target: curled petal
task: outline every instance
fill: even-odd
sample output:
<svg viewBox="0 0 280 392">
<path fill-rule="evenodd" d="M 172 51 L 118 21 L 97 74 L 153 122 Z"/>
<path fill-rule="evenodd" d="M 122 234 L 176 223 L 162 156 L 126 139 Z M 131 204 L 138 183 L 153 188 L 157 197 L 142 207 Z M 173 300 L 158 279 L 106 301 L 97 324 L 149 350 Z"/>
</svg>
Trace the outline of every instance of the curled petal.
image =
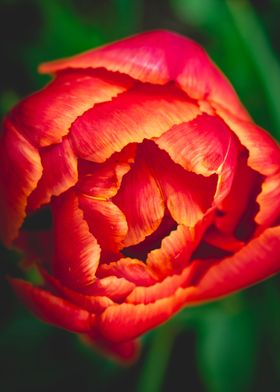
<svg viewBox="0 0 280 392">
<path fill-rule="evenodd" d="M 33 286 L 29 283 L 19 279 L 9 279 L 14 289 L 19 296 L 34 313 L 40 318 L 46 322 L 73 332 L 88 332 L 93 328 L 94 322 L 94 317 L 87 311 L 71 303 L 66 300 L 56 296 L 45 290 Z"/>
<path fill-rule="evenodd" d="M 0 196 L 0 213 L 1 217 L 0 234 L 2 241 L 8 245 L 17 237 L 18 231 L 24 220 L 26 213 L 27 199 L 36 186 L 42 174 L 42 167 L 39 153 L 36 148 L 29 143 L 16 129 L 7 119 L 4 124 L 4 132 L 0 140 L 0 187 L 1 191 Z"/>
<path fill-rule="evenodd" d="M 257 223 L 265 225 L 267 227 L 275 222 L 280 216 L 280 172 L 272 176 L 267 177 L 264 181 L 262 185 L 262 190 L 257 198 L 257 202 L 261 207 L 255 218 Z"/>
<path fill-rule="evenodd" d="M 52 196 L 57 196 L 66 191 L 71 187 L 75 185 L 78 179 L 77 159 L 73 152 L 73 151 L 68 139 L 65 138 L 62 143 L 53 145 L 42 149 L 40 153 L 43 169 L 43 174 L 36 188 L 31 195 L 28 202 L 28 207 L 31 211 L 37 209 L 42 205 L 50 202 Z"/>
<path fill-rule="evenodd" d="M 86 68 L 90 67 L 94 68 L 103 67 L 112 71 L 118 71 L 129 75 L 141 81 L 156 84 L 164 84 L 170 81 L 177 81 L 182 88 L 192 97 L 196 99 L 209 99 L 225 105 L 241 118 L 248 118 L 248 115 L 238 99 L 231 85 L 209 58 L 206 53 L 201 47 L 191 40 L 172 32 L 161 30 L 157 30 L 140 34 L 103 47 L 92 50 L 83 54 L 66 59 L 52 62 L 40 65 L 40 72 L 56 72 L 59 70 L 67 68 Z"/>
<path fill-rule="evenodd" d="M 135 285 L 148 286 L 156 282 L 156 280 L 154 276 L 144 263 L 139 260 L 128 258 L 124 258 L 112 263 L 108 264 L 103 264 L 99 267 L 98 271 L 98 275 L 101 277 L 114 275 L 120 278 L 124 278 L 128 281 L 137 284 Z"/>
<path fill-rule="evenodd" d="M 203 275 L 196 284 L 196 288 L 189 297 L 189 301 L 193 303 L 207 301 L 213 299 L 218 298 L 249 286 L 269 277 L 280 270 L 280 258 L 279 254 L 280 238 L 280 225 L 266 230 L 258 237 L 252 240 L 244 247 L 239 251 L 233 255 L 220 261 L 210 262 L 206 267 Z M 199 261 L 194 261 L 199 267 Z M 207 261 L 203 260 L 204 267 Z"/>
<path fill-rule="evenodd" d="M 210 176 L 214 174 L 219 174 L 219 179 L 215 199 L 216 203 L 220 202 L 225 196 L 229 192 L 232 182 L 236 164 L 237 152 L 236 143 L 230 130 L 223 121 L 216 117 L 205 113 L 190 121 L 173 127 L 155 141 L 160 148 L 168 152 L 173 161 L 182 166 L 185 170 L 206 176 Z"/>
<path fill-rule="evenodd" d="M 88 225 L 84 219 L 83 214 L 78 204 L 78 198 L 73 192 L 69 192 L 56 199 L 53 204 L 54 224 L 55 252 L 53 267 L 56 275 L 60 278 L 63 283 L 74 289 L 81 288 L 90 284 L 95 280 L 95 273 L 99 262 L 101 249 L 94 236 L 90 233 Z"/>
<path fill-rule="evenodd" d="M 136 149 L 136 144 L 128 144 L 120 153 L 113 153 L 111 157 L 103 163 L 96 163 L 88 161 L 80 160 L 79 165 L 79 179 L 78 188 L 81 193 L 100 199 L 109 199 L 116 195 L 121 185 L 123 176 L 131 169 L 131 166 L 135 159 Z"/>
<path fill-rule="evenodd" d="M 107 258 L 107 262 L 111 254 L 118 254 L 120 249 L 123 247 L 123 241 L 126 236 L 128 231 L 128 227 L 125 216 L 119 208 L 112 202 L 105 200 L 100 200 L 84 195 L 79 195 L 79 205 L 83 212 L 84 218 L 88 224 L 90 232 L 94 235 L 102 249 L 103 258 Z"/>
<path fill-rule="evenodd" d="M 136 159 L 136 161 L 130 172 L 124 177 L 120 190 L 114 198 L 113 201 L 125 215 L 128 226 L 128 232 L 126 237 L 123 242 L 125 247 L 139 243 L 158 228 L 164 215 L 164 204 L 159 187 L 144 159 L 140 159 Z"/>
<path fill-rule="evenodd" d="M 256 125 L 253 122 L 243 121 L 236 117 L 226 110 L 217 105 L 215 105 L 216 110 L 218 115 L 222 117 L 227 124 L 239 139 L 242 145 L 246 147 L 249 152 L 248 164 L 251 168 L 264 175 L 269 176 L 274 174 L 280 170 L 280 158 L 279 147 L 277 144 L 267 132 Z"/>
<path fill-rule="evenodd" d="M 177 223 L 192 227 L 200 220 L 202 219 L 207 209 L 211 207 L 217 183 L 217 176 L 206 177 L 189 172 L 185 170 L 179 165 L 173 162 L 165 151 L 160 150 L 152 141 L 147 141 L 139 147 L 141 152 L 142 158 L 148 162 L 149 168 L 159 187 L 167 207 L 172 217 Z"/>
<path fill-rule="evenodd" d="M 63 136 L 67 135 L 71 125 L 76 118 L 100 102 L 110 101 L 115 96 L 127 90 L 131 85 L 131 81 L 128 81 L 124 78 L 118 78 L 108 74 L 106 71 L 94 71 L 77 70 L 59 73 L 54 81 L 53 81 L 44 89 L 23 100 L 20 104 L 16 106 L 9 116 L 10 120 L 17 126 L 20 131 L 33 145 L 42 147 L 61 142 Z"/>
<path fill-rule="evenodd" d="M 71 136 L 77 155 L 81 158 L 98 162 L 103 162 L 107 159 L 115 152 L 121 151 L 127 144 L 142 142 L 144 138 L 151 138 L 160 136 L 175 124 L 191 120 L 199 114 L 199 108 L 183 93 L 173 85 L 160 86 L 146 85 L 141 84 L 136 86 L 127 92 L 120 95 L 111 101 L 103 104 L 96 105 L 81 116 L 74 122 L 71 128 Z"/>
<path fill-rule="evenodd" d="M 148 255 L 147 260 L 147 265 L 153 272 L 157 276 L 162 279 L 170 274 L 173 274 L 179 271 L 187 265 L 189 261 L 190 256 L 196 245 L 197 240 L 195 240 L 195 229 L 182 225 L 178 225 L 177 229 L 171 232 L 169 236 L 165 237 L 162 241 L 160 249 L 156 249 L 151 251 Z"/>
</svg>

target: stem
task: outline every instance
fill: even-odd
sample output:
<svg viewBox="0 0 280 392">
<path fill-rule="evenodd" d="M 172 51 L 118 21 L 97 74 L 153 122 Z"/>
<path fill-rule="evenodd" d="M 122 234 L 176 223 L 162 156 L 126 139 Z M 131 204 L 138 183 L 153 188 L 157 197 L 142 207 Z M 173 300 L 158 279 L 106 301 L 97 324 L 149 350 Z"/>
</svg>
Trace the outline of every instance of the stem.
<svg viewBox="0 0 280 392">
<path fill-rule="evenodd" d="M 149 351 L 142 371 L 140 377 L 138 384 L 137 392 L 160 392 L 163 383 L 170 355 L 172 348 L 177 332 L 171 322 L 157 329 L 154 333 L 153 339 L 150 345 Z"/>
<path fill-rule="evenodd" d="M 242 39 L 248 52 L 253 60 L 257 71 L 262 82 L 264 91 L 266 95 L 271 116 L 274 126 L 274 134 L 280 139 L 280 112 L 279 108 L 280 96 L 280 68 L 270 44 L 259 20 L 253 8 L 247 0 L 226 0 L 226 4 L 229 11 L 235 24 L 236 28 Z"/>
</svg>

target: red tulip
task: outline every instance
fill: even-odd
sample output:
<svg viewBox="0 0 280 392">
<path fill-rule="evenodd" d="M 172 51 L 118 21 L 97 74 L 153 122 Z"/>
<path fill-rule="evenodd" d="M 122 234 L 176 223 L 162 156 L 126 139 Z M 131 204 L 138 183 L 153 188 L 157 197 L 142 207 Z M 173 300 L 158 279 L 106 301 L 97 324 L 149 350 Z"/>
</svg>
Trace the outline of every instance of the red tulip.
<svg viewBox="0 0 280 392">
<path fill-rule="evenodd" d="M 124 358 L 133 357 L 136 347 L 134 338 L 164 322 L 182 307 L 216 299 L 256 283 L 278 272 L 280 268 L 279 248 L 280 244 L 280 148 L 265 131 L 255 125 L 241 104 L 230 84 L 196 43 L 172 32 L 156 31 L 138 35 L 74 57 L 41 65 L 40 71 L 54 74 L 54 79 L 46 88 L 20 102 L 5 119 L 1 143 L 1 238 L 7 245 L 32 243 L 38 248 L 28 249 L 28 255 L 38 261 L 45 285 L 37 288 L 22 280 L 11 280 L 14 288 L 34 312 L 45 321 L 84 335 L 106 350 Z M 53 220 L 53 229 L 43 232 L 25 232 L 21 227 L 26 217 L 49 205 Z"/>
</svg>

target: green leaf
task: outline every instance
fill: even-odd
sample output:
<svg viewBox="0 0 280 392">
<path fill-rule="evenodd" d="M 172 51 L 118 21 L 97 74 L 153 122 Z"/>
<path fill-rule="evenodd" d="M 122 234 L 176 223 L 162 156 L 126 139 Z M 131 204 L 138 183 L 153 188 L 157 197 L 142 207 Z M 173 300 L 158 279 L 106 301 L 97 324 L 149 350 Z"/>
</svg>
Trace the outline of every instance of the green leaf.
<svg viewBox="0 0 280 392">
<path fill-rule="evenodd" d="M 255 321 L 255 315 L 253 311 L 242 298 L 240 294 L 229 298 L 220 303 L 220 306 L 214 307 L 207 313 L 198 326 L 197 355 L 199 369 L 207 391 L 212 392 L 248 392 L 251 390 L 254 372 L 256 367 L 256 360 L 258 337 L 258 327 Z"/>
</svg>

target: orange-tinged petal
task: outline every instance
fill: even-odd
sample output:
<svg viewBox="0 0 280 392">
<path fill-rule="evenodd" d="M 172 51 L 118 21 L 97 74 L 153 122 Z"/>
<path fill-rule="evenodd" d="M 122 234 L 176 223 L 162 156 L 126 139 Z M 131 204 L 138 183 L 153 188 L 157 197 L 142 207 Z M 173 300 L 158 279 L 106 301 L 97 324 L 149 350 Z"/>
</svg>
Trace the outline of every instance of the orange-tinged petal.
<svg viewBox="0 0 280 392">
<path fill-rule="evenodd" d="M 178 224 L 182 224 L 193 227 L 198 221 L 202 219 L 207 209 L 211 207 L 216 189 L 217 180 L 217 176 L 206 177 L 189 172 L 185 170 L 179 165 L 173 162 L 165 151 L 161 150 L 151 141 L 145 141 L 139 148 L 143 160 L 147 160 L 149 168 L 159 187 L 167 207 L 172 217 Z"/>
<path fill-rule="evenodd" d="M 84 219 L 82 211 L 79 207 L 77 195 L 70 191 L 54 201 L 53 205 L 54 225 L 55 251 L 53 266 L 55 273 L 65 285 L 75 289 L 90 285 L 95 279 L 95 273 L 99 262 L 101 249 L 94 236 L 90 233 L 88 225 Z"/>
<path fill-rule="evenodd" d="M 81 116 L 74 122 L 71 128 L 71 136 L 76 152 L 79 157 L 97 162 L 103 162 L 115 152 L 121 151 L 127 144 L 142 142 L 144 138 L 150 138 L 157 137 L 176 124 L 193 119 L 199 114 L 199 109 L 186 95 L 173 85 L 160 86 L 146 85 L 141 84 L 120 95 L 111 101 L 103 104 L 96 105 Z"/>
<path fill-rule="evenodd" d="M 191 40 L 173 32 L 160 30 L 143 33 L 73 57 L 40 65 L 40 72 L 54 72 L 67 68 L 93 68 L 104 67 L 109 70 L 125 73 L 143 82 L 164 84 L 170 81 L 177 81 L 182 88 L 192 97 L 196 99 L 210 99 L 225 105 L 240 117 L 248 119 L 248 115 L 242 106 L 229 82 L 215 66 L 201 47 Z"/>
<path fill-rule="evenodd" d="M 160 148 L 168 152 L 173 161 L 181 165 L 185 170 L 190 171 L 206 176 L 218 174 L 219 178 L 215 199 L 216 203 L 220 202 L 225 196 L 229 192 L 232 182 L 236 164 L 237 152 L 236 143 L 230 130 L 222 120 L 214 116 L 204 113 L 191 121 L 173 127 L 155 141 Z"/>
<path fill-rule="evenodd" d="M 36 315 L 43 320 L 56 326 L 75 332 L 88 332 L 93 328 L 94 322 L 94 316 L 87 311 L 71 303 L 66 300 L 54 295 L 47 291 L 33 286 L 29 283 L 19 279 L 9 279 L 14 289 L 19 296 Z"/>
<path fill-rule="evenodd" d="M 170 235 L 164 238 L 161 243 L 161 248 L 153 250 L 148 254 L 147 261 L 147 265 L 153 272 L 157 276 L 162 279 L 171 274 L 177 273 L 188 264 L 190 256 L 196 245 L 195 233 L 195 229 L 182 225 L 178 225 L 177 229 L 171 232 Z"/>
<path fill-rule="evenodd" d="M 216 226 L 223 232 L 229 234 L 234 232 L 243 215 L 253 203 L 259 190 L 259 186 L 262 178 L 258 173 L 250 168 L 247 164 L 247 156 L 243 150 L 240 154 L 233 181 L 230 191 L 226 197 L 218 206 L 218 207 L 221 212 L 216 216 L 215 221 Z"/>
<path fill-rule="evenodd" d="M 1 217 L 0 234 L 2 241 L 8 245 L 17 237 L 18 231 L 24 220 L 26 213 L 27 199 L 36 186 L 42 174 L 42 167 L 39 153 L 36 148 L 29 143 L 15 128 L 9 121 L 5 121 L 4 126 L 4 132 L 0 140 L 0 190 L 0 213 Z"/>
<path fill-rule="evenodd" d="M 42 205 L 50 202 L 52 196 L 57 196 L 66 191 L 71 187 L 75 185 L 78 179 L 77 158 L 74 154 L 68 139 L 65 138 L 60 144 L 57 144 L 41 149 L 40 153 L 43 169 L 43 174 L 38 183 L 36 188 L 31 195 L 28 202 L 28 209 L 33 210 L 37 209 Z"/>
<path fill-rule="evenodd" d="M 257 214 L 255 219 L 257 223 L 262 224 L 268 226 L 274 223 L 280 216 L 280 172 L 272 176 L 267 177 L 264 181 L 262 185 L 262 191 L 257 198 L 257 203 L 261 206 L 260 210 Z"/>
<path fill-rule="evenodd" d="M 128 227 L 125 216 L 119 208 L 112 202 L 105 200 L 99 200 L 86 195 L 79 195 L 79 205 L 83 213 L 84 218 L 88 224 L 90 232 L 94 235 L 102 249 L 102 258 L 108 262 L 108 258 L 110 254 L 119 253 L 118 251 L 124 246 L 123 241 L 126 236 L 128 231 Z"/>
<path fill-rule="evenodd" d="M 135 304 L 146 304 L 154 302 L 162 298 L 169 297 L 174 294 L 179 287 L 186 287 L 191 277 L 192 267 L 191 265 L 185 268 L 180 274 L 176 275 L 172 275 L 167 277 L 162 281 L 154 284 L 148 287 L 137 287 L 130 293 L 125 302 Z"/>
<path fill-rule="evenodd" d="M 267 132 L 256 125 L 253 122 L 243 121 L 236 117 L 226 110 L 215 104 L 217 114 L 222 117 L 225 122 L 238 137 L 242 145 L 246 147 L 249 152 L 248 165 L 253 169 L 266 176 L 272 175 L 280 170 L 280 152 L 279 147 L 277 144 Z"/>
<path fill-rule="evenodd" d="M 194 289 L 192 286 L 187 288 L 178 288 L 172 296 L 161 299 L 149 304 L 139 304 L 137 305 L 124 303 L 120 305 L 114 305 L 106 309 L 101 315 L 96 317 L 96 327 L 104 337 L 113 341 L 118 342 L 126 341 L 132 339 L 157 326 L 164 322 L 182 307 L 186 303 L 188 298 Z"/>
<path fill-rule="evenodd" d="M 98 314 L 105 310 L 109 306 L 115 303 L 109 298 L 105 296 L 86 295 L 70 289 L 63 285 L 60 280 L 57 279 L 53 276 L 49 274 L 44 270 L 40 268 L 40 271 L 45 281 L 52 286 L 52 288 L 56 290 L 61 296 L 65 298 L 72 303 L 92 313 Z"/>
<path fill-rule="evenodd" d="M 79 181 L 78 186 L 79 192 L 83 193 L 87 195 L 101 199 L 109 199 L 116 195 L 120 187 L 123 176 L 130 170 L 131 166 L 135 159 L 137 144 L 128 144 L 121 152 L 113 153 L 111 157 L 103 163 L 98 163 L 82 160 L 79 161 Z"/>
<path fill-rule="evenodd" d="M 15 124 L 23 135 L 33 144 L 40 147 L 47 146 L 51 144 L 61 142 L 63 136 L 67 135 L 71 124 L 80 116 L 96 104 L 100 102 L 110 101 L 113 97 L 125 91 L 132 85 L 131 81 L 124 78 L 109 74 L 105 71 L 75 70 L 60 73 L 46 88 L 28 97 L 16 106 L 9 116 L 10 120 Z"/>
<path fill-rule="evenodd" d="M 125 278 L 127 281 L 135 283 L 137 285 L 148 286 L 156 282 L 156 279 L 153 274 L 149 269 L 146 264 L 141 261 L 136 259 L 132 259 L 127 257 L 121 259 L 116 262 L 112 262 L 109 264 L 103 264 L 99 266 L 98 273 L 98 277 L 112 276 L 110 275 L 116 276 L 120 278 Z"/>
<path fill-rule="evenodd" d="M 123 242 L 125 246 L 130 246 L 139 243 L 158 228 L 164 215 L 164 203 L 158 185 L 145 161 L 145 157 L 140 157 L 140 159 L 137 158 L 132 168 L 123 179 L 121 187 L 118 193 L 113 199 L 113 201 L 125 215 L 128 226 L 128 232 L 126 237 Z"/>
<path fill-rule="evenodd" d="M 279 253 L 280 239 L 280 226 L 271 228 L 267 229 L 258 237 L 252 240 L 244 247 L 240 251 L 229 257 L 219 261 L 209 262 L 209 266 L 205 270 L 204 274 L 196 284 L 196 288 L 190 296 L 189 302 L 201 302 L 218 298 L 236 291 L 245 288 L 271 276 L 280 271 L 280 257 Z M 203 260 L 204 266 L 207 261 Z"/>
<path fill-rule="evenodd" d="M 122 277 L 118 277 L 108 273 L 109 277 L 104 273 L 105 278 L 99 278 L 95 280 L 92 284 L 88 286 L 83 288 L 80 292 L 88 295 L 101 296 L 105 296 L 116 302 L 122 302 L 131 292 L 135 288 L 135 284 Z"/>
</svg>

